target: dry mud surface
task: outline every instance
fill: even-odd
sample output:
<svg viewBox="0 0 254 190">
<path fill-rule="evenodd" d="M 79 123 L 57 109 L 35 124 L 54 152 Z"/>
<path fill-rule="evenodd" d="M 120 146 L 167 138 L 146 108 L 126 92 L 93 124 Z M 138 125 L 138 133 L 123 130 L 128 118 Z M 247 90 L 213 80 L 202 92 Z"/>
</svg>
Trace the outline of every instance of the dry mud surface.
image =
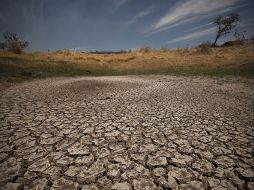
<svg viewBox="0 0 254 190">
<path fill-rule="evenodd" d="M 5 190 L 12 189 L 62 189 L 66 190 L 79 189 L 85 190 L 108 189 L 123 190 L 134 189 L 138 190 L 149 189 L 211 189 L 215 190 L 234 189 L 254 189 L 254 92 L 252 80 L 244 81 L 236 79 L 215 79 L 192 77 L 154 76 L 126 76 L 122 77 L 58 78 L 28 82 L 11 87 L 1 92 L 0 121 L 0 188 Z"/>
</svg>

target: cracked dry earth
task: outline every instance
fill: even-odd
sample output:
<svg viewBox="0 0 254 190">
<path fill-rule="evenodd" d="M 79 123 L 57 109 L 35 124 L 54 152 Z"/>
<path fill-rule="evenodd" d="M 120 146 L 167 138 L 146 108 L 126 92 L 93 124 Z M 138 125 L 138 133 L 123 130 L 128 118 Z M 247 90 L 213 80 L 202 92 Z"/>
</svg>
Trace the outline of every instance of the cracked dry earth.
<svg viewBox="0 0 254 190">
<path fill-rule="evenodd" d="M 153 76 L 124 76 L 120 77 L 99 77 L 65 78 L 49 79 L 23 83 L 9 88 L 1 92 L 0 123 L 0 188 L 5 190 L 14 189 L 31 189 L 40 190 L 44 189 L 83 190 L 112 189 L 116 190 L 183 189 L 210 189 L 214 190 L 235 189 L 254 189 L 254 125 L 254 92 L 252 80 L 244 81 L 233 79 L 218 79 L 191 77 Z"/>
</svg>

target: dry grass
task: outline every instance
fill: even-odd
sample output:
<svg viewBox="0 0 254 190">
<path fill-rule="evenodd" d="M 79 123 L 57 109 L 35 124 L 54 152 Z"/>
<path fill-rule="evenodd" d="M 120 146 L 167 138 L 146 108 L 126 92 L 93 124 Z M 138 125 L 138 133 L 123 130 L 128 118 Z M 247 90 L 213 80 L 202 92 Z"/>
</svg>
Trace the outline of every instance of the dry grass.
<svg viewBox="0 0 254 190">
<path fill-rule="evenodd" d="M 19 55 L 4 51 L 0 51 L 0 58 L 1 78 L 8 77 L 37 77 L 60 76 L 87 75 L 112 75 L 135 74 L 209 74 L 207 75 L 227 74 L 249 76 L 253 77 L 254 51 L 253 44 L 249 43 L 245 43 L 247 44 L 234 46 L 213 48 L 205 44 L 202 45 L 195 48 L 190 48 L 172 49 L 162 48 L 158 50 L 146 47 L 136 51 L 119 53 L 106 53 L 74 52 L 67 50 L 62 50 L 55 52 L 36 52 Z"/>
</svg>

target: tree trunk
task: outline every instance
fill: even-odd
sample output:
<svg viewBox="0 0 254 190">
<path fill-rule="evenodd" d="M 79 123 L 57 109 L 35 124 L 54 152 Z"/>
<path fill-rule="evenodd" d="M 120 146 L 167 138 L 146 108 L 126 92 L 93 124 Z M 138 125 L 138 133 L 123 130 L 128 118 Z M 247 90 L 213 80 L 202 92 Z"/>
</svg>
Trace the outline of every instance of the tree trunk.
<svg viewBox="0 0 254 190">
<path fill-rule="evenodd" d="M 216 37 L 216 38 L 213 44 L 213 47 L 215 47 L 218 39 L 219 39 L 220 35 L 218 33 Z"/>
</svg>

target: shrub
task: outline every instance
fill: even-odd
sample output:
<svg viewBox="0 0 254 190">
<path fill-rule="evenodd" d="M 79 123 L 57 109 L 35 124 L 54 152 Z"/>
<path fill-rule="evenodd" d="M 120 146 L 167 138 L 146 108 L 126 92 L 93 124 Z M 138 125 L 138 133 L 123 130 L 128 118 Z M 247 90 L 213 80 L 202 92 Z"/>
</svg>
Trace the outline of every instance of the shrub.
<svg viewBox="0 0 254 190">
<path fill-rule="evenodd" d="M 251 41 L 254 47 L 254 34 L 253 34 L 250 39 L 250 43 Z"/>
<path fill-rule="evenodd" d="M 254 34 L 253 34 L 250 39 L 250 40 L 254 42 Z"/>
<path fill-rule="evenodd" d="M 162 52 L 169 52 L 171 50 L 169 48 L 165 47 L 161 47 L 159 51 Z"/>
<path fill-rule="evenodd" d="M 141 48 L 140 47 L 139 52 L 143 53 L 147 53 L 152 51 L 152 48 L 150 47 L 142 47 L 144 48 Z"/>
<path fill-rule="evenodd" d="M 209 40 L 208 42 L 205 42 L 197 46 L 197 52 L 200 53 L 204 54 L 208 54 L 212 52 L 212 44 Z"/>
<path fill-rule="evenodd" d="M 230 46 L 239 45 L 243 45 L 246 41 L 246 36 L 245 38 L 246 31 L 239 32 L 236 28 L 234 35 L 235 39 L 235 40 L 228 41 L 223 44 L 222 46 Z"/>
<path fill-rule="evenodd" d="M 59 49 L 61 50 L 57 50 L 56 53 L 59 54 L 63 54 L 64 56 L 68 56 L 72 54 L 71 50 L 67 49 Z"/>
<path fill-rule="evenodd" d="M 8 49 L 7 50 L 18 54 L 22 53 L 24 49 L 28 47 L 29 43 L 29 42 L 25 40 L 21 37 L 16 34 L 16 33 L 11 32 L 7 32 L 3 34 L 4 40 L 4 49 Z"/>
<path fill-rule="evenodd" d="M 232 46 L 239 45 L 243 45 L 245 41 L 241 40 L 235 40 L 233 41 L 228 41 L 223 44 L 222 47 Z"/>
<path fill-rule="evenodd" d="M 190 53 L 190 52 L 189 48 L 177 48 L 175 51 L 180 55 L 189 55 Z"/>
<path fill-rule="evenodd" d="M 2 42 L 0 42 L 0 49 L 2 49 L 2 51 L 5 47 L 4 43 Z"/>
</svg>

